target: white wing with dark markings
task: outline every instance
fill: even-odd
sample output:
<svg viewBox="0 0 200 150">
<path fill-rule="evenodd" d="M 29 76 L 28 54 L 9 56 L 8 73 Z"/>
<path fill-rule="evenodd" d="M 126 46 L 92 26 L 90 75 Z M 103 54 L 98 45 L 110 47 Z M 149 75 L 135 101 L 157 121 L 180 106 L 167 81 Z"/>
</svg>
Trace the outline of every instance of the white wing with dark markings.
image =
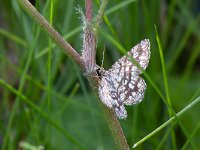
<svg viewBox="0 0 200 150">
<path fill-rule="evenodd" d="M 99 95 L 103 103 L 110 108 L 113 108 L 118 118 L 123 119 L 127 117 L 127 113 L 125 109 L 124 105 L 129 105 L 136 104 L 142 101 L 146 88 L 146 84 L 143 78 L 138 75 L 140 75 L 142 71 L 138 68 L 136 64 L 133 63 L 132 59 L 138 63 L 143 70 L 145 70 L 148 65 L 150 57 L 150 43 L 148 39 L 145 39 L 135 46 L 128 52 L 126 56 L 124 56 L 121 58 L 115 63 L 112 66 L 108 71 L 104 71 L 103 75 L 101 77 L 99 84 Z"/>
</svg>

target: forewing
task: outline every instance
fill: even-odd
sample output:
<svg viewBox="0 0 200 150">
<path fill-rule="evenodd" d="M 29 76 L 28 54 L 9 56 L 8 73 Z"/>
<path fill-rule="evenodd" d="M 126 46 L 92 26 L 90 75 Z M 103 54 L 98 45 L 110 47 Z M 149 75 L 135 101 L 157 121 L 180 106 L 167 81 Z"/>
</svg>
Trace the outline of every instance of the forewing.
<svg viewBox="0 0 200 150">
<path fill-rule="evenodd" d="M 125 71 L 131 71 L 131 74 L 134 75 L 138 75 L 142 72 L 141 71 L 134 62 L 134 59 L 138 64 L 144 71 L 148 65 L 150 57 L 150 43 L 148 39 L 145 39 L 131 49 L 126 55 L 121 58 L 115 63 L 112 65 L 111 70 L 115 70 L 117 69 L 122 70 L 124 68 Z"/>
</svg>

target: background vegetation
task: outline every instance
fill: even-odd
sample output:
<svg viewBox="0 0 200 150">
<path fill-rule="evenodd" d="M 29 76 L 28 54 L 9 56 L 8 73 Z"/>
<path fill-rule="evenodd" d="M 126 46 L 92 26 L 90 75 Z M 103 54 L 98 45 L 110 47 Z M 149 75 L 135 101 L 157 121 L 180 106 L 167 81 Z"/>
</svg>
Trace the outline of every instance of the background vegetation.
<svg viewBox="0 0 200 150">
<path fill-rule="evenodd" d="M 36 148 L 41 145 L 48 149 L 55 149 L 59 150 L 70 149 L 104 149 L 106 150 L 115 149 L 113 138 L 98 103 L 82 73 L 62 51 L 59 47 L 57 47 L 32 19 L 20 8 L 16 1 L 2 0 L 0 7 L 0 149 L 8 150 Z M 170 118 L 169 108 L 164 102 L 159 90 L 175 112 L 179 112 L 186 107 L 200 95 L 200 14 L 200 4 L 198 0 L 184 0 L 180 1 L 172 0 L 170 1 L 150 0 L 110 0 L 107 7 L 106 14 L 107 19 L 102 24 L 97 47 L 97 61 L 100 66 L 101 64 L 103 49 L 105 48 L 105 55 L 104 68 L 109 69 L 113 63 L 123 55 L 122 50 L 129 50 L 143 39 L 146 38 L 150 39 L 151 45 L 151 56 L 150 63 L 146 71 L 151 80 L 145 78 L 147 84 L 147 88 L 143 102 L 137 105 L 125 107 L 128 111 L 128 118 L 120 121 L 130 147 L 139 140 L 157 128 Z M 177 125 L 177 120 L 142 143 L 137 149 L 196 149 L 200 148 L 200 128 L 199 109 L 200 105 L 198 102 L 195 106 L 183 114 Z M 68 1 L 54 0 L 53 7 L 50 7 L 50 0 L 36 1 L 35 6 L 40 13 L 48 20 L 52 17 L 52 23 L 58 32 L 63 35 L 72 46 L 80 53 L 82 42 L 82 22 L 75 8 L 79 6 L 84 9 L 84 1 L 72 0 Z M 160 58 L 159 50 L 156 38 L 156 33 L 154 25 L 156 25 L 161 43 L 164 59 Z M 94 1 L 93 11 L 96 14 L 98 10 L 98 2 Z M 50 8 L 53 8 L 53 15 L 50 14 Z M 164 61 L 164 66 L 162 66 L 161 60 Z M 163 73 L 163 67 L 167 74 Z M 158 90 L 151 83 L 155 84 Z"/>
</svg>

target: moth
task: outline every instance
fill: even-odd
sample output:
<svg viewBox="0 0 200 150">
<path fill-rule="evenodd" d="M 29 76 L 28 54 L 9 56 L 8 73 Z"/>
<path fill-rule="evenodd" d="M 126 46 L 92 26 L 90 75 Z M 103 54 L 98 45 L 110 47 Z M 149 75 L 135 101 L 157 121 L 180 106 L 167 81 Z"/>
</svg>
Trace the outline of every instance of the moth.
<svg viewBox="0 0 200 150">
<path fill-rule="evenodd" d="M 99 77 L 99 82 L 98 89 L 99 95 L 103 103 L 108 107 L 114 109 L 114 110 L 116 114 L 119 119 L 125 119 L 127 116 L 127 112 L 124 106 L 125 105 L 131 105 L 136 104 L 142 101 L 144 97 L 144 95 L 146 88 L 146 84 L 143 78 L 139 76 L 142 72 L 141 68 L 142 69 L 145 70 L 148 65 L 150 57 L 150 41 L 147 39 L 145 39 L 131 49 L 126 55 L 121 58 L 116 62 L 115 62 L 109 70 L 104 70 L 103 68 L 99 68 L 96 70 L 97 74 Z M 138 63 L 134 63 L 135 60 Z M 137 66 L 139 65 L 140 67 Z"/>
</svg>

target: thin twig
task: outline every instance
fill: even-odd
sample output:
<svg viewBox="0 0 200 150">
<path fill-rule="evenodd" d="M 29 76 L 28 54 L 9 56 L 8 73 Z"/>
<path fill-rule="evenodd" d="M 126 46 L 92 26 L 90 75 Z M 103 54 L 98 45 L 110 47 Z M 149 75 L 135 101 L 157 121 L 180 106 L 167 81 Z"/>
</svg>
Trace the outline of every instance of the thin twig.
<svg viewBox="0 0 200 150">
<path fill-rule="evenodd" d="M 109 125 L 109 127 L 111 131 L 114 138 L 115 143 L 118 149 L 121 150 L 130 150 L 130 149 L 125 136 L 123 132 L 123 130 L 118 120 L 118 118 L 117 118 L 113 109 L 110 109 L 106 107 L 106 108 L 103 109 L 107 112 L 106 113 L 107 121 Z"/>
<path fill-rule="evenodd" d="M 33 18 L 52 39 L 63 49 L 65 54 L 72 59 L 75 63 L 81 67 L 81 69 L 84 69 L 84 63 L 80 55 L 72 48 L 56 30 L 52 27 L 40 13 L 36 10 L 34 6 L 32 6 L 30 2 L 27 0 L 18 0 L 18 2 L 23 9 Z"/>
<path fill-rule="evenodd" d="M 89 22 L 93 21 L 92 20 L 92 0 L 86 0 L 85 4 L 86 10 L 86 20 Z"/>
</svg>

